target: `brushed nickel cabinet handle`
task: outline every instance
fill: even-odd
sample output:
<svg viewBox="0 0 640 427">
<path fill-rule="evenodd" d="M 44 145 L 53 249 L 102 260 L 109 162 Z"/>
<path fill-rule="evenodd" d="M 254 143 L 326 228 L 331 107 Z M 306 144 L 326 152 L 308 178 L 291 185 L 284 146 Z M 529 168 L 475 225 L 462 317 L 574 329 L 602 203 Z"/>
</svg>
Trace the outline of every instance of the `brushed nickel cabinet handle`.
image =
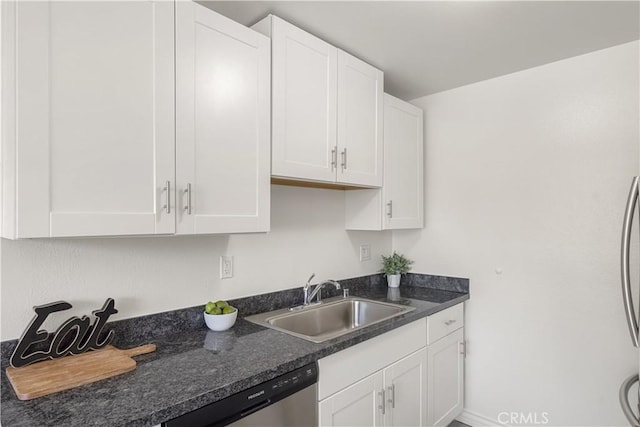
<svg viewBox="0 0 640 427">
<path fill-rule="evenodd" d="M 334 147 L 331 151 L 331 169 L 332 171 L 337 168 L 337 149 L 335 148 Z"/>
<path fill-rule="evenodd" d="M 345 148 L 341 153 L 341 165 L 343 172 L 346 168 L 347 170 L 347 148 Z"/>
<path fill-rule="evenodd" d="M 184 208 L 188 215 L 192 215 L 192 192 L 191 183 L 188 183 L 186 189 L 184 190 L 186 198 L 186 204 Z"/>
<path fill-rule="evenodd" d="M 384 415 L 386 411 L 385 391 L 384 387 L 380 392 L 378 392 L 380 399 L 381 404 L 377 406 L 379 407 L 378 408 L 382 410 L 382 414 Z"/>
<path fill-rule="evenodd" d="M 392 200 L 390 200 L 387 204 L 387 216 L 390 218 L 392 218 L 393 210 Z"/>
<path fill-rule="evenodd" d="M 395 408 L 395 384 L 393 384 L 388 387 L 390 395 L 390 397 L 388 401 L 391 405 L 392 408 Z"/>
<path fill-rule="evenodd" d="M 166 181 L 165 186 L 162 191 L 165 192 L 166 198 L 165 203 L 163 207 L 163 209 L 165 209 L 167 214 L 171 214 L 171 181 Z"/>
</svg>

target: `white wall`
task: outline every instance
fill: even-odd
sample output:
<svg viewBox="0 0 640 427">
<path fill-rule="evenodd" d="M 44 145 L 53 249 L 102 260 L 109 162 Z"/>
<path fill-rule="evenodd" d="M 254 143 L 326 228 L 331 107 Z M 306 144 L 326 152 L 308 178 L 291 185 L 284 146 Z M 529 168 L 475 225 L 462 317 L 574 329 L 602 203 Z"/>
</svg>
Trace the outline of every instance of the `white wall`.
<svg viewBox="0 0 640 427">
<path fill-rule="evenodd" d="M 159 237 L 71 239 L 42 239 L 18 241 L 1 240 L 1 340 L 18 338 L 33 316 L 32 306 L 62 299 L 74 304 L 74 308 L 55 317 L 44 325 L 51 331 L 72 314 L 87 314 L 100 307 L 107 297 L 114 297 L 119 313 L 111 318 L 118 319 L 202 304 L 211 299 L 226 299 L 279 290 L 303 285 L 311 273 L 315 272 L 317 280 L 328 278 L 345 278 L 375 273 L 380 267 L 380 254 L 390 252 L 391 233 L 344 231 L 344 191 L 272 186 L 271 233 L 222 236 Z M 223 280 L 219 279 L 219 257 L 224 254 L 234 256 L 234 278 Z M 359 244 L 371 243 L 372 261 L 359 262 Z"/>
<path fill-rule="evenodd" d="M 638 42 L 634 42 L 414 100 L 425 112 L 426 167 L 425 180 L 425 230 L 393 232 L 393 247 L 416 260 L 415 270 L 471 278 L 471 299 L 467 304 L 466 333 L 468 341 L 466 410 L 486 418 L 507 420 L 500 412 L 536 413 L 539 422 L 547 411 L 550 425 L 626 425 L 619 406 L 617 392 L 621 381 L 638 369 L 638 355 L 632 349 L 622 309 L 619 273 L 619 252 L 622 216 L 631 177 L 639 173 Z"/>
</svg>

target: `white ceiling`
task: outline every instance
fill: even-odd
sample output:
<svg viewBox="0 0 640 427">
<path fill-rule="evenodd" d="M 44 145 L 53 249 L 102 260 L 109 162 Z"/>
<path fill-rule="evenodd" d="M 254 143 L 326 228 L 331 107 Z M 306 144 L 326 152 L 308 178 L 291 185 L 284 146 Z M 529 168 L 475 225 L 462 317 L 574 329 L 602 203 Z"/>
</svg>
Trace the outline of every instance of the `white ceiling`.
<svg viewBox="0 0 640 427">
<path fill-rule="evenodd" d="M 201 3 L 242 24 L 249 26 L 271 12 L 383 70 L 385 74 L 385 91 L 403 99 L 411 99 L 589 52 L 640 39 L 640 10 L 638 1 L 365 1 L 207 1 Z"/>
</svg>

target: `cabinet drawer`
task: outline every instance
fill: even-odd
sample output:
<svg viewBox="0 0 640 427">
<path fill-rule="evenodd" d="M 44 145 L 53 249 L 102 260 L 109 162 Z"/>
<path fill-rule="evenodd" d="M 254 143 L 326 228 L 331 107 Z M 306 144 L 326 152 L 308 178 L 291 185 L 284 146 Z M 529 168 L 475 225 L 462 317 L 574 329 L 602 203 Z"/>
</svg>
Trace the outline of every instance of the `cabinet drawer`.
<svg viewBox="0 0 640 427">
<path fill-rule="evenodd" d="M 464 317 L 463 302 L 457 305 L 427 317 L 427 344 L 429 345 L 454 331 L 463 327 L 464 321 Z"/>
</svg>

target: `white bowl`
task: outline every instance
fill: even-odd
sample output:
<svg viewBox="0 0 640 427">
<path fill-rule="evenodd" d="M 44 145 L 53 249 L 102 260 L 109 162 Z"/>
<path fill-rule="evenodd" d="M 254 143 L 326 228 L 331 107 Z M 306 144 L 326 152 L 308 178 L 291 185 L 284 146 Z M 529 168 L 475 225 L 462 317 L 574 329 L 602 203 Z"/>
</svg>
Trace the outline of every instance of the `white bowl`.
<svg viewBox="0 0 640 427">
<path fill-rule="evenodd" d="M 235 323 L 237 318 L 238 310 L 236 309 L 233 313 L 216 315 L 208 314 L 205 312 L 203 312 L 205 321 L 207 327 L 213 331 L 224 331 L 230 329 Z"/>
</svg>

